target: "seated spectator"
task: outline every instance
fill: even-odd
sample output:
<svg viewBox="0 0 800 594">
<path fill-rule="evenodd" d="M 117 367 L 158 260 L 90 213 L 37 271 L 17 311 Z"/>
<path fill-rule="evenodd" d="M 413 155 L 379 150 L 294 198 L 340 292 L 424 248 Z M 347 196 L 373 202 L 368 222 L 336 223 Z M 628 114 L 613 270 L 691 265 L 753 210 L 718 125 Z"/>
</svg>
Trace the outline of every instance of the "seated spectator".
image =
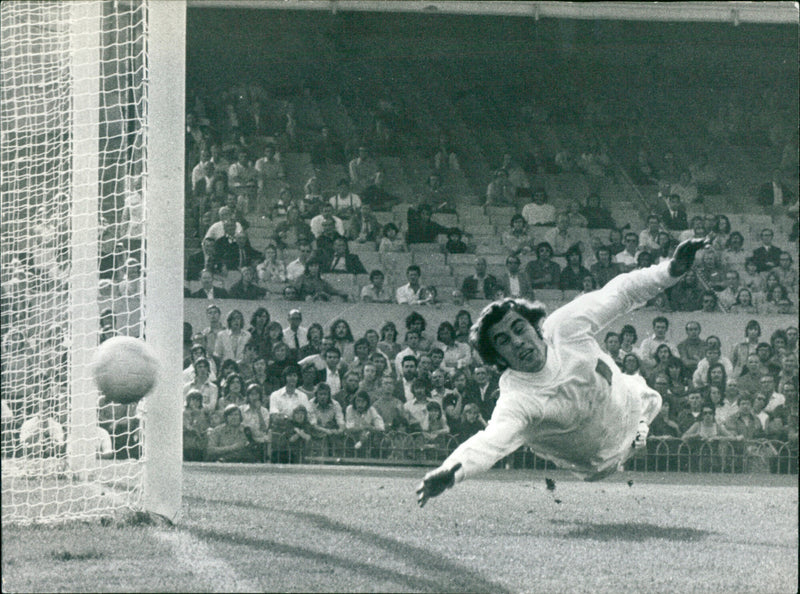
<svg viewBox="0 0 800 594">
<path fill-rule="evenodd" d="M 244 347 L 251 339 L 250 333 L 244 329 L 244 318 L 242 313 L 238 310 L 233 309 L 228 315 L 226 321 L 226 328 L 218 333 L 215 341 L 214 356 L 223 361 L 229 359 L 235 361 L 240 360 L 244 351 Z M 220 370 L 223 379 L 222 370 Z"/>
<path fill-rule="evenodd" d="M 360 208 L 355 211 L 353 216 L 347 221 L 346 230 L 346 235 L 347 239 L 361 243 L 375 243 L 378 239 L 382 231 L 382 227 L 372 212 L 372 207 L 366 204 L 362 204 Z"/>
<path fill-rule="evenodd" d="M 461 415 L 458 421 L 451 426 L 451 432 L 456 438 L 459 444 L 464 442 L 473 435 L 484 429 L 487 425 L 486 421 L 482 418 L 477 404 L 471 402 L 464 405 Z"/>
<path fill-rule="evenodd" d="M 570 227 L 570 219 L 567 213 L 563 212 L 556 215 L 556 227 L 546 231 L 543 236 L 544 240 L 552 246 L 554 255 L 559 256 L 564 256 L 569 248 L 581 240 L 581 233 L 579 229 Z"/>
<path fill-rule="evenodd" d="M 333 221 L 335 231 L 339 235 L 344 236 L 346 231 L 342 219 L 334 214 L 335 208 L 332 203 L 323 203 L 320 214 L 312 218 L 309 224 L 311 231 L 316 239 L 322 235 L 324 221 Z"/>
<path fill-rule="evenodd" d="M 589 270 L 596 282 L 598 287 L 602 287 L 609 281 L 620 273 L 620 267 L 614 262 L 612 262 L 611 255 L 609 248 L 605 246 L 599 246 L 595 252 L 596 262 L 592 264 Z"/>
<path fill-rule="evenodd" d="M 427 414 L 427 427 L 423 429 L 423 437 L 424 443 L 423 447 L 432 448 L 444 448 L 446 439 L 450 432 L 450 429 L 444 416 L 441 406 L 435 401 L 428 400 L 426 404 Z"/>
<path fill-rule="evenodd" d="M 704 291 L 701 297 L 701 307 L 700 311 L 707 313 L 717 313 L 722 311 L 719 306 L 716 293 L 712 290 Z"/>
<path fill-rule="evenodd" d="M 234 236 L 235 247 L 237 254 L 235 262 L 238 265 L 234 267 L 229 267 L 229 269 L 237 269 L 243 266 L 254 266 L 263 261 L 264 255 L 259 251 L 253 248 L 246 231 L 242 231 Z"/>
<path fill-rule="evenodd" d="M 616 364 L 620 367 L 622 366 L 622 359 L 623 355 L 620 350 L 620 334 L 609 330 L 604 337 L 604 351 L 609 354 Z"/>
<path fill-rule="evenodd" d="M 442 367 L 451 376 L 456 370 L 470 367 L 472 356 L 470 346 L 462 342 L 456 342 L 455 337 L 455 329 L 451 323 L 447 321 L 440 322 L 437 332 L 437 340 L 433 343 L 433 347 L 441 350 L 443 354 Z"/>
<path fill-rule="evenodd" d="M 713 233 L 713 247 L 717 252 L 721 252 L 725 247 L 732 231 L 729 218 L 725 214 L 716 215 L 714 223 L 711 229 Z"/>
<path fill-rule="evenodd" d="M 349 220 L 362 205 L 360 198 L 358 195 L 350 191 L 350 182 L 345 178 L 341 178 L 337 184 L 337 193 L 328 200 L 333 208 L 336 216 L 343 220 Z M 337 226 L 337 231 L 342 235 L 346 234 L 340 231 Z M 313 229 L 313 218 L 312 220 L 312 231 Z"/>
<path fill-rule="evenodd" d="M 534 289 L 557 289 L 561 273 L 561 269 L 558 264 L 552 261 L 553 250 L 550 244 L 546 242 L 541 242 L 536 246 L 537 259 L 528 262 L 525 270 Z"/>
<path fill-rule="evenodd" d="M 324 382 L 318 382 L 314 389 L 314 397 L 311 401 L 311 409 L 314 416 L 317 420 L 317 428 L 320 434 L 329 438 L 342 435 L 345 430 L 345 422 L 343 410 L 339 402 L 332 399 L 330 386 Z"/>
<path fill-rule="evenodd" d="M 321 213 L 322 205 L 326 202 L 322 194 L 322 190 L 317 176 L 312 176 L 306 182 L 304 186 L 304 194 L 298 205 L 300 217 L 304 220 L 309 220 Z"/>
<path fill-rule="evenodd" d="M 765 437 L 765 432 L 760 420 L 753 410 L 753 396 L 749 394 L 741 394 L 738 399 L 738 403 L 737 411 L 730 415 L 725 423 L 726 428 L 735 436 L 741 439 L 748 440 L 755 440 Z"/>
<path fill-rule="evenodd" d="M 226 224 L 233 223 L 234 227 L 230 234 L 232 236 L 243 231 L 242 225 L 235 220 L 235 210 L 227 206 L 221 206 L 218 212 L 218 221 L 212 224 L 206 232 L 204 238 L 212 238 L 215 242 L 229 233 L 226 230 Z"/>
<path fill-rule="evenodd" d="M 214 462 L 252 462 L 256 460 L 242 424 L 242 415 L 238 406 L 234 404 L 228 404 L 223 411 L 224 423 L 211 429 L 209 433 L 209 437 L 206 452 L 206 460 Z"/>
<path fill-rule="evenodd" d="M 695 271 L 698 276 L 705 281 L 705 283 L 712 290 L 721 290 L 725 288 L 727 284 L 725 275 L 725 271 L 713 249 L 704 249 L 698 253 L 699 260 L 695 267 Z"/>
<path fill-rule="evenodd" d="M 786 290 L 792 289 L 797 293 L 798 283 L 798 271 L 793 265 L 792 255 L 785 251 L 782 251 L 779 257 L 779 263 L 777 267 L 773 268 L 770 272 L 776 275 L 779 284 L 788 289 Z"/>
<path fill-rule="evenodd" d="M 322 167 L 340 165 L 345 165 L 345 154 L 342 145 L 334 136 L 328 126 L 323 126 L 320 131 L 320 135 L 313 145 L 311 152 L 311 160 L 313 165 L 317 167 Z"/>
<path fill-rule="evenodd" d="M 530 187 L 530 183 L 524 169 L 515 161 L 510 153 L 505 153 L 503 156 L 503 162 L 501 169 L 507 172 L 508 181 L 516 194 L 516 191 L 521 188 L 526 189 Z"/>
<path fill-rule="evenodd" d="M 697 161 L 689 166 L 689 171 L 691 178 L 691 184 L 696 186 L 698 193 L 702 195 L 720 195 L 723 191 L 723 184 L 717 171 L 709 162 L 707 152 L 701 152 L 698 156 Z"/>
<path fill-rule="evenodd" d="M 579 291 L 583 290 L 583 279 L 587 277 L 591 277 L 591 273 L 582 265 L 582 255 L 577 244 L 575 244 L 566 251 L 567 266 L 561 272 L 559 278 L 558 288 L 564 291 Z"/>
<path fill-rule="evenodd" d="M 692 376 L 692 382 L 695 387 L 700 388 L 708 385 L 708 376 L 710 368 L 718 363 L 722 365 L 725 371 L 727 377 L 733 377 L 733 366 L 731 362 L 728 358 L 721 355 L 720 346 L 709 337 L 706 341 L 705 357 L 699 361 L 695 370 Z"/>
<path fill-rule="evenodd" d="M 408 418 L 402 401 L 395 396 L 396 388 L 396 382 L 390 377 L 384 376 L 379 379 L 380 383 L 379 389 L 376 392 L 376 398 L 371 404 L 381 418 L 387 431 L 403 431 L 407 429 L 409 424 Z"/>
<path fill-rule="evenodd" d="M 725 311 L 728 311 L 737 301 L 739 290 L 742 289 L 738 272 L 734 270 L 728 270 L 725 274 L 725 283 L 724 287 L 717 291 L 717 297 L 720 304 Z"/>
<path fill-rule="evenodd" d="M 370 205 L 374 211 L 389 211 L 396 204 L 400 203 L 402 199 L 387 191 L 384 186 L 385 180 L 385 174 L 381 171 L 377 171 L 370 183 L 362 191 L 360 195 L 361 197 L 362 205 Z"/>
<path fill-rule="evenodd" d="M 705 226 L 705 222 L 703 216 L 694 216 L 691 221 L 690 228 L 680 233 L 678 238 L 680 242 L 694 238 L 702 238 L 706 236 L 708 232 Z"/>
<path fill-rule="evenodd" d="M 273 459 L 278 462 L 289 463 L 298 463 L 303 461 L 307 447 L 313 438 L 319 434 L 315 425 L 310 422 L 309 408 L 298 404 L 292 412 L 287 426 L 282 435 L 278 437 L 276 447 L 273 447 L 273 452 L 277 454 L 277 458 L 273 453 Z"/>
<path fill-rule="evenodd" d="M 330 273 L 366 274 L 366 270 L 358 255 L 349 252 L 347 241 L 344 237 L 337 237 L 333 242 L 333 250 L 331 254 L 319 254 L 322 259 L 321 264 L 321 273 Z"/>
<path fill-rule="evenodd" d="M 680 195 L 676 194 L 669 194 L 666 198 L 665 209 L 661 211 L 661 221 L 667 230 L 674 231 L 682 231 L 688 228 L 688 221 L 687 214 Z"/>
<path fill-rule="evenodd" d="M 625 241 L 625 249 L 614 256 L 614 262 L 619 265 L 623 272 L 627 272 L 637 267 L 637 257 L 639 253 L 638 244 L 639 240 L 637 234 L 633 232 L 626 232 L 624 237 Z"/>
<path fill-rule="evenodd" d="M 361 376 L 360 372 L 356 369 L 352 368 L 348 368 L 342 379 L 341 389 L 332 396 L 333 400 L 339 403 L 344 411 L 352 403 L 355 395 L 360 390 Z"/>
<path fill-rule="evenodd" d="M 205 461 L 208 438 L 209 422 L 208 411 L 203 408 L 203 396 L 198 390 L 190 390 L 186 396 L 186 406 L 183 413 L 183 460 L 188 461 Z"/>
<path fill-rule="evenodd" d="M 620 350 L 622 358 L 625 354 L 634 353 L 638 351 L 636 344 L 638 340 L 638 335 L 635 328 L 631 324 L 626 324 L 621 329 L 619 334 L 620 336 Z"/>
<path fill-rule="evenodd" d="M 612 257 L 625 249 L 625 245 L 623 241 L 622 231 L 615 228 L 609 229 L 607 246 L 612 256 Z"/>
<path fill-rule="evenodd" d="M 361 391 L 356 393 L 353 399 L 353 403 L 348 406 L 345 413 L 345 421 L 346 431 L 356 440 L 355 449 L 358 450 L 365 446 L 371 444 L 372 437 L 385 431 L 385 425 L 383 420 L 371 404 L 370 396 L 365 392 Z"/>
<path fill-rule="evenodd" d="M 384 286 L 385 276 L 381 270 L 376 269 L 371 271 L 369 276 L 370 284 L 363 286 L 360 293 L 362 302 L 383 303 L 390 303 L 394 301 L 391 289 Z"/>
<path fill-rule="evenodd" d="M 313 301 L 330 301 L 334 296 L 344 301 L 348 301 L 349 297 L 346 293 L 337 290 L 329 283 L 321 278 L 320 261 L 314 258 L 307 261 L 304 273 L 294 281 L 294 286 L 298 300 Z"/>
<path fill-rule="evenodd" d="M 520 213 L 512 216 L 510 223 L 510 228 L 502 233 L 502 244 L 509 253 L 516 256 L 522 255 L 526 255 L 532 252 L 534 247 L 533 238 L 529 231 L 527 223 Z"/>
<path fill-rule="evenodd" d="M 660 230 L 660 221 L 658 216 L 654 214 L 650 214 L 647 218 L 647 227 L 639 233 L 639 249 L 652 251 L 653 252 L 660 252 L 660 245 L 658 241 L 658 237 Z"/>
<path fill-rule="evenodd" d="M 216 257 L 215 246 L 215 242 L 212 238 L 208 237 L 202 240 L 201 251 L 192 254 L 188 259 L 186 271 L 186 281 L 196 281 L 200 280 L 202 270 L 208 270 L 215 274 L 223 274 L 223 266 L 221 261 Z"/>
<path fill-rule="evenodd" d="M 430 295 L 426 288 L 421 283 L 421 270 L 418 265 L 412 264 L 406 269 L 406 276 L 408 283 L 397 288 L 395 294 L 396 301 L 400 304 L 420 305 L 430 302 Z"/>
<path fill-rule="evenodd" d="M 714 405 L 706 404 L 702 406 L 700 419 L 690 426 L 681 436 L 683 440 L 694 438 L 699 438 L 706 441 L 715 440 L 721 438 L 733 438 L 736 436 L 723 425 L 716 420 Z"/>
<path fill-rule="evenodd" d="M 551 225 L 555 224 L 556 212 L 555 207 L 551 204 L 547 204 L 547 194 L 545 188 L 541 186 L 533 187 L 532 194 L 532 202 L 523 206 L 521 214 L 529 226 L 546 225 Z"/>
<path fill-rule="evenodd" d="M 307 242 L 311 243 L 315 238 L 308 223 L 302 218 L 300 210 L 293 203 L 286 207 L 285 216 L 285 220 L 278 222 L 275 228 L 271 242 L 282 251 L 283 249 L 299 247 L 300 243 Z"/>
<path fill-rule="evenodd" d="M 509 180 L 508 173 L 505 169 L 498 169 L 494 174 L 493 180 L 487 185 L 486 198 L 484 206 L 516 206 L 516 190 Z"/>
<path fill-rule="evenodd" d="M 796 305 L 789 299 L 787 289 L 781 285 L 775 285 L 766 293 L 766 297 L 764 302 L 760 308 L 761 313 L 770 314 L 788 314 L 797 313 Z"/>
<path fill-rule="evenodd" d="M 229 168 L 227 173 L 229 186 L 232 192 L 238 196 L 248 196 L 255 193 L 257 186 L 259 174 L 253 166 L 249 156 L 247 150 L 243 148 L 239 148 L 236 153 L 236 161 Z"/>
<path fill-rule="evenodd" d="M 645 185 L 653 185 L 657 183 L 660 176 L 658 171 L 652 161 L 647 149 L 640 148 L 637 153 L 636 160 L 630 168 L 630 175 L 634 184 L 642 186 Z"/>
<path fill-rule="evenodd" d="M 395 224 L 390 222 L 383 226 L 382 237 L 379 243 L 378 249 L 379 253 L 387 253 L 404 252 L 408 251 L 405 240 L 399 233 L 399 229 Z"/>
<path fill-rule="evenodd" d="M 349 364 L 354 359 L 354 347 L 355 339 L 349 324 L 344 318 L 337 318 L 330 323 L 330 332 L 329 336 L 333 339 L 333 344 L 340 352 L 342 360 Z"/>
<path fill-rule="evenodd" d="M 657 316 L 652 322 L 653 334 L 643 339 L 638 350 L 639 357 L 645 365 L 651 368 L 657 364 L 655 357 L 657 349 L 662 345 L 667 345 L 673 356 L 679 352 L 678 347 L 668 340 L 666 336 L 669 328 L 669 322 L 667 318 L 663 316 Z"/>
<path fill-rule="evenodd" d="M 355 192 L 360 192 L 370 184 L 379 170 L 378 164 L 369 154 L 367 146 L 360 145 L 357 150 L 357 156 L 349 162 L 348 168 L 350 178 L 350 182 Z"/>
<path fill-rule="evenodd" d="M 266 290 L 256 284 L 256 273 L 252 266 L 247 265 L 240 269 L 241 277 L 238 281 L 231 286 L 230 293 L 231 298 L 235 299 L 250 300 L 256 300 L 263 299 L 266 294 Z"/>
<path fill-rule="evenodd" d="M 756 305 L 753 300 L 753 295 L 749 289 L 743 287 L 739 289 L 736 295 L 736 299 L 729 309 L 730 313 L 739 314 L 743 313 L 746 314 L 755 314 L 759 313 L 758 307 Z"/>
<path fill-rule="evenodd" d="M 439 224 L 431 219 L 432 213 L 433 212 L 430 206 L 426 204 L 421 204 L 418 208 L 410 207 L 407 214 L 407 228 L 408 228 L 406 240 L 408 244 L 417 243 L 436 243 L 439 235 L 449 235 L 449 228 Z"/>
<path fill-rule="evenodd" d="M 681 436 L 680 428 L 677 422 L 671 418 L 671 413 L 673 408 L 669 400 L 662 400 L 662 404 L 661 409 L 656 417 L 650 422 L 650 435 L 654 437 L 667 437 L 676 438 Z"/>
<path fill-rule="evenodd" d="M 506 296 L 517 298 L 520 297 L 532 300 L 534 299 L 534 291 L 528 275 L 520 270 L 521 262 L 519 256 L 512 254 L 506 258 L 505 268 L 504 272 L 498 280 L 498 286 L 502 288 Z"/>
<path fill-rule="evenodd" d="M 787 206 L 795 202 L 793 193 L 789 187 L 783 182 L 783 175 L 779 168 L 773 171 L 771 181 L 760 186 L 758 192 L 756 199 L 757 204 L 765 208 Z"/>
<path fill-rule="evenodd" d="M 457 228 L 450 228 L 447 234 L 447 240 L 444 246 L 445 253 L 452 254 L 461 254 L 468 253 L 470 250 L 468 244 L 463 239 L 463 234 L 461 230 Z"/>
<path fill-rule="evenodd" d="M 616 224 L 609 210 L 602 205 L 599 195 L 595 193 L 590 193 L 586 199 L 586 205 L 582 207 L 578 211 L 586 221 L 586 226 L 590 229 L 607 229 L 616 228 Z"/>
<path fill-rule="evenodd" d="M 684 204 L 691 204 L 702 200 L 699 194 L 697 186 L 692 181 L 690 172 L 687 170 L 682 170 L 679 175 L 678 181 L 672 184 L 669 190 L 670 194 L 675 194 L 679 196 Z"/>
<path fill-rule="evenodd" d="M 377 347 L 381 352 L 392 360 L 404 349 L 397 341 L 398 332 L 394 322 L 387 322 L 380 328 L 380 340 L 378 343 Z M 417 335 L 417 340 L 420 338 Z"/>
<path fill-rule="evenodd" d="M 256 267 L 256 274 L 258 281 L 263 284 L 282 283 L 287 282 L 287 267 L 281 256 L 279 256 L 277 248 L 274 243 L 268 243 L 264 249 L 264 258 Z M 306 253 L 310 253 L 310 248 Z"/>
<path fill-rule="evenodd" d="M 243 418 L 242 423 L 246 432 L 249 430 L 248 438 L 254 446 L 263 448 L 270 440 L 269 427 L 269 410 L 263 406 L 264 393 L 261 385 L 257 383 L 252 383 L 247 386 L 246 393 L 247 404 L 241 408 Z M 259 456 L 261 461 L 265 461 L 263 456 Z"/>
<path fill-rule="evenodd" d="M 639 357 L 633 353 L 629 353 L 623 356 L 623 363 L 621 368 L 622 372 L 628 375 L 641 375 L 641 365 Z"/>
<path fill-rule="evenodd" d="M 426 205 L 434 212 L 455 212 L 452 206 L 448 206 L 449 197 L 440 175 L 433 171 L 427 178 L 420 194 L 418 206 Z"/>
<path fill-rule="evenodd" d="M 693 373 L 696 369 L 698 364 L 705 356 L 706 344 L 700 337 L 701 329 L 699 322 L 695 321 L 688 321 L 685 327 L 687 338 L 677 345 L 677 351 L 683 364 L 689 372 Z"/>
<path fill-rule="evenodd" d="M 267 143 L 264 148 L 264 155 L 256 161 L 254 168 L 257 174 L 257 188 L 259 203 L 259 212 L 265 213 L 277 201 L 279 190 L 284 186 L 286 176 L 284 167 L 280 159 L 280 155 L 277 154 L 275 145 L 271 143 Z"/>
<path fill-rule="evenodd" d="M 475 273 L 463 279 L 461 286 L 461 290 L 465 299 L 492 299 L 499 284 L 497 279 L 494 275 L 487 273 L 487 261 L 483 256 L 477 256 L 475 262 Z"/>
<path fill-rule="evenodd" d="M 31 401 L 30 414 L 22 423 L 19 428 L 18 440 L 22 447 L 23 456 L 27 458 L 53 458 L 63 456 L 66 450 L 66 434 L 63 426 L 59 421 L 56 409 L 57 399 L 51 396 L 46 396 L 42 398 L 36 398 Z"/>
<path fill-rule="evenodd" d="M 312 256 L 313 249 L 310 242 L 304 241 L 299 244 L 299 253 L 298 258 L 287 264 L 286 269 L 286 280 L 290 282 L 295 281 L 304 274 L 307 263 Z"/>
<path fill-rule="evenodd" d="M 777 247 L 772 244 L 774 233 L 772 229 L 764 228 L 759 235 L 762 245 L 757 248 L 753 251 L 752 257 L 758 272 L 763 272 L 768 271 L 779 266 L 782 251 Z"/>
<path fill-rule="evenodd" d="M 744 240 L 743 235 L 737 231 L 732 231 L 722 249 L 718 249 L 723 265 L 729 269 L 743 270 L 747 259 L 747 253 L 743 250 Z"/>
</svg>

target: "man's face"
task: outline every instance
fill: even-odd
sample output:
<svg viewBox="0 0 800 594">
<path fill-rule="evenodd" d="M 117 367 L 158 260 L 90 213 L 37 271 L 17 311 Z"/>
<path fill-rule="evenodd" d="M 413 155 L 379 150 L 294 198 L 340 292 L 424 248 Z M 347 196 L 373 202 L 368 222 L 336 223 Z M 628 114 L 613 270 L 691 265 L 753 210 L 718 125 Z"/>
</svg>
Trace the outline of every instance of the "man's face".
<svg viewBox="0 0 800 594">
<path fill-rule="evenodd" d="M 791 327 L 786 330 L 787 337 L 790 344 L 794 344 L 798 339 L 798 329 L 793 327 Z"/>
<path fill-rule="evenodd" d="M 443 357 L 444 357 L 443 353 L 436 351 L 438 352 L 431 352 L 431 360 L 433 368 L 439 368 L 443 361 Z"/>
<path fill-rule="evenodd" d="M 213 283 L 213 277 L 211 273 L 207 271 L 201 272 L 201 284 L 204 289 L 208 290 L 212 287 Z M 219 314 L 217 314 L 217 319 L 219 319 Z"/>
<path fill-rule="evenodd" d="M 436 388 L 442 388 L 444 385 L 444 375 L 441 370 L 435 369 L 430 375 L 431 384 Z"/>
<path fill-rule="evenodd" d="M 420 337 L 418 333 L 414 332 L 410 332 L 407 336 L 406 342 L 412 350 L 416 350 L 419 345 Z"/>
<path fill-rule="evenodd" d="M 509 368 L 516 371 L 535 372 L 541 370 L 545 363 L 547 354 L 547 347 L 535 329 L 528 321 L 515 311 L 508 311 L 503 318 L 490 329 L 489 338 L 497 353 Z"/>
<path fill-rule="evenodd" d="M 507 261 L 507 267 L 510 274 L 515 275 L 517 274 L 520 268 L 520 260 L 514 257 L 510 257 Z"/>
<path fill-rule="evenodd" d="M 337 239 L 333 243 L 333 248 L 335 256 L 344 256 L 346 252 L 346 241 L 342 239 Z"/>
<path fill-rule="evenodd" d="M 538 248 L 537 253 L 539 260 L 547 261 L 550 257 L 550 250 L 545 246 L 541 246 L 543 247 Z"/>
<path fill-rule="evenodd" d="M 482 367 L 477 367 L 474 372 L 474 377 L 476 381 L 479 385 L 483 385 L 487 384 L 489 380 L 489 376 L 487 370 Z"/>
<path fill-rule="evenodd" d="M 688 337 L 692 339 L 700 338 L 699 337 L 701 330 L 700 325 L 696 323 L 688 323 L 686 327 L 686 332 Z"/>
<path fill-rule="evenodd" d="M 581 257 L 579 253 L 573 251 L 569 253 L 567 257 L 568 263 L 571 266 L 578 266 L 580 263 Z"/>
<path fill-rule="evenodd" d="M 412 286 L 414 286 L 419 283 L 420 275 L 416 270 L 410 270 L 408 271 L 407 272 L 407 279 Z"/>
<path fill-rule="evenodd" d="M 774 390 L 774 381 L 772 377 L 767 375 L 763 375 L 760 380 L 760 386 L 762 394 L 771 395 Z"/>
<path fill-rule="evenodd" d="M 479 276 L 483 276 L 486 272 L 487 266 L 486 260 L 480 258 L 476 260 L 475 265 L 476 274 Z"/>
<path fill-rule="evenodd" d="M 638 237 L 634 234 L 628 234 L 625 238 L 625 246 L 627 250 L 631 253 L 635 252 L 638 245 Z"/>
<path fill-rule="evenodd" d="M 334 369 L 339 365 L 340 356 L 334 352 L 326 352 L 325 357 L 326 364 L 330 369 Z"/>
<path fill-rule="evenodd" d="M 702 298 L 702 304 L 703 310 L 708 312 L 710 311 L 714 311 L 716 303 L 716 301 L 714 297 L 710 295 L 707 295 Z"/>
<path fill-rule="evenodd" d="M 609 251 L 605 249 L 602 249 L 597 252 L 598 261 L 602 264 L 605 265 L 611 264 L 610 263 L 611 256 Z"/>
<path fill-rule="evenodd" d="M 687 399 L 690 407 L 695 408 L 701 404 L 702 400 L 700 393 L 691 393 Z"/>
<path fill-rule="evenodd" d="M 242 275 L 242 279 L 244 284 L 252 284 L 255 279 L 255 274 L 254 270 L 250 267 L 246 267 L 241 270 Z"/>
<path fill-rule="evenodd" d="M 648 227 L 651 234 L 654 234 L 658 232 L 659 224 L 659 219 L 656 217 L 649 217 L 648 220 Z"/>
<path fill-rule="evenodd" d="M 657 338 L 662 339 L 666 335 L 667 329 L 667 324 L 661 321 L 654 323 L 654 332 Z"/>
<path fill-rule="evenodd" d="M 734 289 L 738 287 L 739 282 L 739 278 L 737 272 L 731 271 L 726 273 L 726 283 L 729 288 Z"/>
<path fill-rule="evenodd" d="M 417 365 L 412 361 L 404 361 L 402 364 L 402 368 L 403 376 L 408 380 L 413 379 L 417 374 Z"/>
<path fill-rule="evenodd" d="M 556 225 L 560 231 L 566 231 L 569 226 L 569 217 L 564 214 L 560 214 L 556 220 Z"/>
<path fill-rule="evenodd" d="M 345 381 L 346 386 L 349 391 L 355 391 L 358 387 L 360 381 L 360 377 L 356 374 L 348 374 Z"/>
<path fill-rule="evenodd" d="M 706 359 L 712 364 L 718 362 L 720 357 L 720 350 L 717 348 L 708 348 L 706 351 Z"/>
<path fill-rule="evenodd" d="M 211 325 L 219 323 L 221 316 L 220 310 L 215 307 L 214 308 L 207 310 L 207 316 Z M 208 276 L 211 277 L 210 273 Z"/>
<path fill-rule="evenodd" d="M 762 243 L 766 246 L 771 246 L 773 239 L 773 232 L 769 230 L 763 230 L 760 236 Z"/>
</svg>

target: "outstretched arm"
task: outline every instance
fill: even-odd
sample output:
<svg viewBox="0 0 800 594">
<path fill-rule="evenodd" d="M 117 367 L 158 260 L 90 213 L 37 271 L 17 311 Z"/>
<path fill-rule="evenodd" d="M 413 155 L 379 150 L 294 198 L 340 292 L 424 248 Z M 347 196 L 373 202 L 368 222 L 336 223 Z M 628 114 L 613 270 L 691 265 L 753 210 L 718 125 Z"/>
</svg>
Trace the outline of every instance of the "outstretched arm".
<svg viewBox="0 0 800 594">
<path fill-rule="evenodd" d="M 692 267 L 696 252 L 708 245 L 706 239 L 689 239 L 678 245 L 671 260 L 658 265 L 632 271 L 615 277 L 601 289 L 579 297 L 551 314 L 545 322 L 545 331 L 570 336 L 582 333 L 596 333 L 618 317 L 643 304 L 673 284 Z"/>
</svg>

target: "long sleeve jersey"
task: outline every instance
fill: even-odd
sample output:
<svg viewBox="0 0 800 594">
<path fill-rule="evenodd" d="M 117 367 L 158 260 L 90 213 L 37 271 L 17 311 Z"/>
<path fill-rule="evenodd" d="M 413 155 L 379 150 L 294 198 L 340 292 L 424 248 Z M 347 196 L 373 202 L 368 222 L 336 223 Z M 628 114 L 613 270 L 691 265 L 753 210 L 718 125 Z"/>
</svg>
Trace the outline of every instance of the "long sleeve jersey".
<svg viewBox="0 0 800 594">
<path fill-rule="evenodd" d="M 592 475 L 624 460 L 629 454 L 640 421 L 650 422 L 660 410 L 660 396 L 646 384 L 641 376 L 623 374 L 610 356 L 602 350 L 593 336 L 618 317 L 644 303 L 676 281 L 668 273 L 669 262 L 617 276 L 601 289 L 581 296 L 549 315 L 542 326 L 542 334 L 547 347 L 546 364 L 535 374 L 506 369 L 499 380 L 500 396 L 487 428 L 462 443 L 441 466 L 449 469 L 459 461 L 463 466 L 456 474 L 457 481 L 489 469 L 495 462 L 523 445 L 528 445 L 535 453 L 579 474 Z"/>
</svg>

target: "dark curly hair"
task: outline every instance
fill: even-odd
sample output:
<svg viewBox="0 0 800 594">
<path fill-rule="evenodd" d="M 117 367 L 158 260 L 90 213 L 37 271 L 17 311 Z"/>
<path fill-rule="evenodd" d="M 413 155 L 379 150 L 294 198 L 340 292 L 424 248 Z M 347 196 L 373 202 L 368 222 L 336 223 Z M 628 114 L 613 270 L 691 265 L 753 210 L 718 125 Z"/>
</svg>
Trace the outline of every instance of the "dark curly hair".
<svg viewBox="0 0 800 594">
<path fill-rule="evenodd" d="M 544 305 L 539 302 L 534 302 L 521 298 L 507 298 L 492 303 L 485 307 L 472 327 L 470 333 L 470 343 L 477 352 L 485 364 L 495 366 L 498 370 L 503 371 L 507 368 L 507 364 L 497 352 L 490 337 L 490 330 L 496 324 L 510 311 L 514 311 L 528 321 L 536 330 L 541 338 L 541 324 L 547 313 Z"/>
</svg>

